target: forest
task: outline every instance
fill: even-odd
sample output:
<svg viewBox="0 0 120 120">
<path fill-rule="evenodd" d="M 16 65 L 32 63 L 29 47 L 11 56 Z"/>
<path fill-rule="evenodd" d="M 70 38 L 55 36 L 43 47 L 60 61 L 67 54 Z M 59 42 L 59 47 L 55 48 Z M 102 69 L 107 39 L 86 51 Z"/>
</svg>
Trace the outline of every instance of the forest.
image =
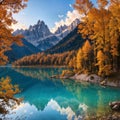
<svg viewBox="0 0 120 120">
<path fill-rule="evenodd" d="M 76 53 L 75 51 L 72 51 L 68 52 L 53 54 L 47 54 L 43 52 L 42 53 L 34 54 L 30 56 L 26 56 L 21 59 L 18 60 L 13 63 L 13 66 L 26 66 L 31 65 L 29 66 L 39 65 L 37 66 L 44 65 L 54 65 L 65 66 L 69 64 L 69 60 L 71 60 Z"/>
<path fill-rule="evenodd" d="M 93 4 L 91 1 L 87 0 L 79 1 L 81 0 L 76 0 L 76 5 L 75 3 L 74 8 L 78 10 L 80 14 L 84 15 L 83 16 L 82 20 L 79 26 L 79 33 L 82 34 L 82 37 L 89 40 L 91 42 L 86 42 L 82 48 L 80 48 L 77 54 L 76 58 L 76 62 L 77 62 L 76 66 L 73 66 L 74 68 L 84 72 L 92 72 L 96 73 L 101 76 L 108 76 L 115 72 L 119 71 L 120 61 L 120 13 L 119 15 L 120 9 L 120 1 L 118 0 L 109 0 L 111 1 L 105 0 L 98 0 L 97 3 L 97 7 L 94 5 Z"/>
<path fill-rule="evenodd" d="M 93 109 L 97 106 L 99 108 L 106 108 L 110 107 L 109 101 L 110 102 L 116 103 L 112 100 L 116 100 L 118 104 L 114 110 L 120 110 L 120 103 L 119 90 L 120 83 L 119 83 L 120 77 L 120 40 L 120 0 L 97 0 L 96 4 L 89 0 L 76 0 L 75 4 L 73 5 L 74 9 L 78 11 L 81 16 L 80 22 L 78 26 L 78 32 L 83 41 L 79 49 L 73 49 L 70 51 L 65 51 L 62 53 L 57 53 L 52 54 L 44 52 L 42 52 L 21 58 L 12 63 L 12 66 L 2 66 L 0 70 L 0 115 L 6 114 L 10 111 L 6 109 L 6 105 L 12 111 L 14 105 L 19 105 L 22 100 L 28 104 L 31 101 L 27 100 L 25 101 L 21 98 L 16 98 L 15 94 L 19 95 L 19 93 L 24 97 L 29 99 L 35 101 L 38 106 L 41 104 L 40 99 L 43 103 L 50 95 L 49 99 L 53 99 L 52 95 L 60 101 L 66 105 L 66 95 L 72 106 L 78 108 L 76 115 L 81 115 L 81 108 L 86 106 L 91 109 Z M 0 65 L 6 65 L 9 63 L 8 56 L 4 55 L 6 51 L 11 50 L 11 47 L 14 43 L 20 46 L 24 46 L 21 40 L 25 36 L 19 35 L 13 36 L 13 29 L 10 27 L 17 22 L 13 17 L 13 14 L 18 13 L 26 7 L 28 0 L 0 0 Z M 99 86 L 95 84 L 82 83 L 80 80 L 70 80 L 68 76 L 66 81 L 62 80 L 58 75 L 57 81 L 51 77 L 53 74 L 57 74 L 59 71 L 56 69 L 51 70 L 51 74 L 49 69 L 43 68 L 40 66 L 65 66 L 62 72 L 63 78 L 67 74 L 78 75 L 82 74 L 87 75 L 97 74 L 95 75 L 99 77 L 104 80 L 99 82 L 106 82 L 107 78 L 113 77 L 113 80 L 116 80 L 119 84 L 119 86 L 107 87 L 107 84 Z M 112 108 L 106 110 L 110 110 L 112 118 L 114 113 Z M 82 104 L 87 101 L 93 106 L 87 106 L 89 104 Z M 12 107 L 10 103 L 11 100 L 15 103 Z M 27 69 L 18 68 L 25 65 Z M 79 103 L 79 106 L 73 105 L 75 102 Z M 83 86 L 84 90 L 77 89 L 75 88 L 82 88 Z M 21 91 L 18 85 L 21 85 L 22 90 Z M 34 66 L 37 68 L 28 67 L 26 66 Z M 31 118 L 32 113 L 27 115 Z M 74 48 L 75 48 L 73 44 L 69 44 Z M 25 105 L 18 107 L 18 109 L 23 107 Z M 66 108 L 68 113 L 68 111 L 69 105 Z M 49 108 L 47 113 L 51 112 Z M 33 114 L 35 118 L 38 115 Z M 85 116 L 88 111 L 83 111 L 85 112 Z M 63 50 L 66 50 L 65 45 Z M 33 109 L 34 104 L 31 104 Z M 53 91 L 49 93 L 50 89 Z M 25 85 L 28 86 L 25 89 Z M 57 91 L 59 93 L 53 93 Z M 65 95 L 62 97 L 59 95 Z M 97 104 L 101 102 L 103 104 Z M 45 116 L 46 116 L 45 112 L 43 111 Z M 30 113 L 29 109 L 27 112 Z M 90 114 L 93 115 L 97 114 L 96 112 L 95 114 Z M 79 99 L 77 100 L 77 95 Z M 80 104 L 82 106 L 80 109 Z M 79 82 L 80 84 L 76 83 Z M 117 87 L 119 88 L 112 88 Z M 78 37 L 75 38 L 78 39 Z"/>
<path fill-rule="evenodd" d="M 20 65 L 31 65 L 31 61 L 32 61 L 32 65 L 36 64 L 39 65 L 67 65 L 72 68 L 77 72 L 86 73 L 95 73 L 101 76 L 107 76 L 111 75 L 111 74 L 119 71 L 120 61 L 120 13 L 119 15 L 120 9 L 120 1 L 118 0 L 109 0 L 111 1 L 105 0 L 98 0 L 97 5 L 97 6 L 92 3 L 92 2 L 88 0 L 84 0 L 80 1 L 81 0 L 76 0 L 76 3 L 74 4 L 74 8 L 77 9 L 82 16 L 81 21 L 78 27 L 78 31 L 82 36 L 85 41 L 83 46 L 77 51 L 76 50 L 76 54 L 71 55 L 72 52 L 69 53 L 69 58 L 66 54 L 66 53 L 62 54 L 50 55 L 51 54 L 45 55 L 44 53 L 30 56 L 31 57 L 25 57 L 20 60 L 17 61 L 13 64 Z M 56 59 L 58 60 L 56 62 L 55 58 Z M 55 57 L 58 56 L 57 58 Z M 34 60 L 31 59 L 33 58 Z"/>
</svg>

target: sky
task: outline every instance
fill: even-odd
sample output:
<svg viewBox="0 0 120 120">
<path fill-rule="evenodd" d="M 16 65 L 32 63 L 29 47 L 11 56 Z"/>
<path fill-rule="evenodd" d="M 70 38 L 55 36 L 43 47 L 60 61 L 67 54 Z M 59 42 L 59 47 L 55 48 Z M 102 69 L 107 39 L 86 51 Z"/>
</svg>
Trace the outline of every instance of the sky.
<svg viewBox="0 0 120 120">
<path fill-rule="evenodd" d="M 69 17 L 72 13 L 75 14 L 76 14 L 74 10 L 73 9 L 72 4 L 74 4 L 75 0 L 29 0 L 27 4 L 27 7 L 21 11 L 17 14 L 14 15 L 14 17 L 18 22 L 17 24 L 12 27 L 15 29 L 19 29 L 17 28 L 21 29 L 21 28 L 25 29 L 29 27 L 31 25 L 32 25 L 36 24 L 38 20 L 43 20 L 48 26 L 51 30 L 55 31 L 56 27 L 60 25 L 57 24 L 64 24 L 65 21 L 67 17 Z"/>
<path fill-rule="evenodd" d="M 75 9 L 71 6 L 75 3 L 75 0 L 29 0 L 27 4 L 27 7 L 21 11 L 17 14 L 14 15 L 14 17 L 18 22 L 17 24 L 12 26 L 14 30 L 19 29 L 26 29 L 31 25 L 32 25 L 36 24 L 38 20 L 43 20 L 48 26 L 53 33 L 60 25 L 65 25 L 63 24 L 69 25 L 74 19 L 79 18 L 80 18 L 80 14 L 79 16 L 78 11 L 74 10 Z"/>
</svg>

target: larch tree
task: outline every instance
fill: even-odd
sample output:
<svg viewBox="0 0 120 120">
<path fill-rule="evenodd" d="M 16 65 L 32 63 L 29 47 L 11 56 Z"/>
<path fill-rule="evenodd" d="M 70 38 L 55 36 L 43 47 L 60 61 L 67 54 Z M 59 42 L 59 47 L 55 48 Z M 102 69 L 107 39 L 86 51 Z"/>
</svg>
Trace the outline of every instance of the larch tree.
<svg viewBox="0 0 120 120">
<path fill-rule="evenodd" d="M 17 36 L 13 36 L 12 33 L 13 30 L 11 29 L 11 25 L 16 23 L 16 22 L 13 17 L 13 14 L 16 13 L 17 13 L 25 7 L 26 7 L 26 4 L 27 0 L 0 0 L 0 65 L 5 64 L 8 60 L 7 55 L 6 57 L 4 53 L 6 52 L 6 51 L 11 49 L 10 47 L 13 43 L 14 42 L 18 44 L 18 45 L 22 45 L 21 39 L 23 37 L 19 35 Z"/>
<path fill-rule="evenodd" d="M 77 65 L 77 69 L 78 71 L 82 71 L 83 67 L 83 54 L 82 49 L 79 49 L 77 53 L 76 60 Z"/>
<path fill-rule="evenodd" d="M 111 45 L 111 49 L 110 51 L 113 59 L 112 60 L 112 67 L 114 72 L 118 71 L 119 68 L 118 67 L 120 64 L 119 65 L 120 61 L 120 56 L 119 58 L 120 54 L 120 46 L 119 48 L 120 44 L 120 0 L 111 0 L 111 3 L 109 9 L 111 11 L 112 15 L 110 21 L 110 26 L 109 24 L 110 30 L 110 39 L 111 37 L 110 41 Z"/>
<path fill-rule="evenodd" d="M 13 30 L 11 29 L 11 25 L 16 23 L 16 22 L 13 17 L 13 14 L 16 13 L 17 13 L 25 7 L 26 5 L 27 0 L 0 0 L 0 65 L 6 64 L 8 61 L 8 59 L 6 55 L 5 56 L 5 52 L 11 49 L 12 48 L 10 48 L 13 43 L 17 43 L 18 45 L 22 45 L 21 39 L 23 37 L 19 35 L 17 36 L 13 36 L 12 34 Z M 14 99 L 14 95 L 20 92 L 18 87 L 17 85 L 13 85 L 10 83 L 11 81 L 9 77 L 5 78 L 1 78 L 0 81 L 0 100 L 1 98 L 4 102 L 5 104 L 5 101 L 8 106 L 9 104 L 9 99 L 12 99 L 15 100 L 18 104 L 19 100 L 15 98 Z M 2 112 L 4 112 L 2 113 L 7 112 L 4 107 L 5 106 L 0 105 L 0 113 Z"/>
<path fill-rule="evenodd" d="M 83 15 L 81 22 L 79 26 L 79 30 L 78 32 L 86 39 L 92 40 L 91 41 L 94 52 L 94 68 L 97 68 L 96 66 L 97 65 L 99 66 L 98 69 L 97 69 L 98 73 L 107 75 L 111 74 L 107 71 L 114 71 L 116 72 L 118 68 L 118 60 L 120 53 L 120 47 L 119 49 L 120 41 L 120 13 L 119 15 L 120 9 L 120 0 L 97 0 L 97 4 L 95 5 L 89 0 L 76 0 L 76 2 L 74 6 L 79 12 L 79 13 Z M 101 60 L 103 61 L 101 62 L 99 61 L 101 61 L 98 56 L 100 56 L 100 52 L 102 53 L 103 57 L 101 56 L 103 58 L 105 57 L 106 58 Z M 101 73 L 101 68 L 100 66 L 102 66 L 103 68 L 102 72 Z M 102 65 L 99 64 L 101 63 Z"/>
</svg>

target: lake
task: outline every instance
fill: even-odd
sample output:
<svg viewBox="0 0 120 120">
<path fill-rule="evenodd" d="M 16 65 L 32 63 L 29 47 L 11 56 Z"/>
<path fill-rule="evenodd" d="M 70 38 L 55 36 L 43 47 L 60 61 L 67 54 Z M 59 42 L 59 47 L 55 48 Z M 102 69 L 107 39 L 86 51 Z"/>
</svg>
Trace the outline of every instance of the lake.
<svg viewBox="0 0 120 120">
<path fill-rule="evenodd" d="M 18 84 L 20 89 L 21 89 L 21 93 L 15 96 L 17 97 L 24 98 L 23 102 L 9 113 L 9 114 L 5 116 L 5 120 L 9 119 L 10 120 L 81 120 L 85 117 L 83 116 L 92 115 L 100 115 L 110 111 L 110 109 L 108 105 L 109 102 L 116 100 L 120 100 L 120 88 L 105 87 L 101 87 L 101 86 L 88 83 L 79 83 L 73 80 L 65 79 L 67 80 L 61 79 L 53 79 L 49 77 L 55 74 L 61 74 L 61 73 L 64 68 L 55 68 L 50 67 L 44 68 L 30 67 L 20 68 L 4 67 L 0 67 L 0 77 L 4 77 L 8 76 L 12 79 L 12 83 L 14 84 Z"/>
</svg>

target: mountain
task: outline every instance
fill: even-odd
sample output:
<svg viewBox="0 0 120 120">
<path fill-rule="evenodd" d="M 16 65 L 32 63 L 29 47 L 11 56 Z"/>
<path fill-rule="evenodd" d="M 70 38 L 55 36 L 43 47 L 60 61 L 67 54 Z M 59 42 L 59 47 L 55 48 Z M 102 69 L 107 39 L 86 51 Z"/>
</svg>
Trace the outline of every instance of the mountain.
<svg viewBox="0 0 120 120">
<path fill-rule="evenodd" d="M 69 33 L 66 37 L 61 40 L 61 41 L 51 48 L 45 51 L 47 53 L 62 53 L 66 51 L 77 50 L 78 49 L 83 45 L 84 41 L 80 34 L 78 34 L 78 27 L 76 27 L 73 31 Z"/>
<path fill-rule="evenodd" d="M 55 33 L 51 33 L 48 27 L 44 22 L 39 20 L 37 23 L 38 24 L 32 25 L 34 26 L 30 25 L 29 29 L 24 30 L 20 29 L 22 30 L 17 30 L 13 33 L 14 35 L 21 34 L 22 34 L 27 41 L 37 47 L 39 50 L 44 51 L 48 49 L 49 49 L 55 45 L 62 39 L 66 36 L 72 31 L 73 31 L 80 22 L 77 18 L 76 20 L 72 22 L 69 26 L 63 25 L 65 26 L 60 26 L 56 31 Z"/>
<path fill-rule="evenodd" d="M 11 46 L 12 50 L 8 51 L 5 53 L 8 57 L 10 63 L 25 56 L 26 56 L 40 52 L 40 50 L 27 41 L 28 40 L 22 39 L 23 45 L 24 46 L 19 46 L 16 44 L 14 44 Z"/>
<path fill-rule="evenodd" d="M 65 37 L 72 31 L 77 27 L 80 22 L 80 20 L 79 19 L 75 19 L 69 26 L 66 26 L 66 25 L 58 27 L 59 28 L 55 31 L 55 35 L 60 39 L 63 39 Z"/>
<path fill-rule="evenodd" d="M 43 51 L 47 50 L 47 49 L 52 47 L 58 43 L 59 39 L 55 36 L 52 36 L 50 37 L 38 42 L 40 44 L 36 47 L 39 49 L 39 48 Z"/>
<path fill-rule="evenodd" d="M 13 33 L 14 35 L 21 34 L 23 35 L 26 40 L 41 50 L 45 50 L 56 44 L 59 40 L 55 35 L 51 33 L 48 27 L 44 22 L 39 20 L 40 21 L 36 22 L 38 23 L 32 26 L 32 25 L 28 28 L 30 29 L 22 30 L 18 30 Z M 54 44 L 53 41 L 50 39 L 53 39 L 54 37 Z"/>
</svg>

